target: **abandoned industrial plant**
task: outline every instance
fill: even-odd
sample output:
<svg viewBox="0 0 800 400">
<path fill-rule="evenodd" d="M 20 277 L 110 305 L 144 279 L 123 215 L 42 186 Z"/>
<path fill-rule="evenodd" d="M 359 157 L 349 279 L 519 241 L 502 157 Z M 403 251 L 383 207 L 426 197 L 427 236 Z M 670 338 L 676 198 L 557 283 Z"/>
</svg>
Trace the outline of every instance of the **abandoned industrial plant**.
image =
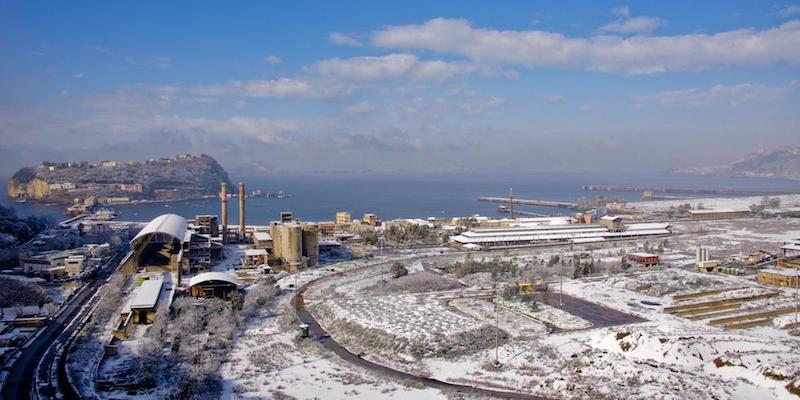
<svg viewBox="0 0 800 400">
<path fill-rule="evenodd" d="M 200 2 L 0 1 L 0 178 L 7 186 L 0 200 L 0 400 L 489 400 L 800 400 L 800 2 L 781 1 L 671 2 L 380 1 Z"/>
</svg>

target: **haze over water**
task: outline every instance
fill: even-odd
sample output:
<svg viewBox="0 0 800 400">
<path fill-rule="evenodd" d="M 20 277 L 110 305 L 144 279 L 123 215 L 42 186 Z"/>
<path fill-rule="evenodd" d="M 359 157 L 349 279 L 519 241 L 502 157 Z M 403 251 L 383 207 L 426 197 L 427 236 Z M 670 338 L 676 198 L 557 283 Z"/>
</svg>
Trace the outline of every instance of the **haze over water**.
<svg viewBox="0 0 800 400">
<path fill-rule="evenodd" d="M 581 197 L 589 198 L 600 195 L 634 201 L 641 199 L 641 193 L 590 192 L 581 190 L 583 185 L 595 184 L 706 188 L 727 188 L 786 191 L 800 191 L 800 182 L 793 181 L 750 178 L 707 177 L 667 173 L 629 174 L 594 174 L 539 173 L 524 176 L 498 177 L 456 175 L 360 176 L 353 177 L 335 176 L 279 176 L 231 177 L 234 184 L 240 180 L 246 182 L 248 192 L 256 189 L 272 192 L 283 191 L 292 196 L 284 198 L 247 198 L 246 218 L 248 224 L 265 224 L 276 219 L 280 211 L 292 211 L 296 217 L 309 221 L 333 221 L 336 211 L 349 211 L 355 219 L 366 213 L 374 213 L 383 219 L 467 216 L 474 214 L 497 217 L 496 204 L 476 201 L 478 196 L 507 196 L 509 188 L 513 188 L 515 198 L 574 201 Z M 119 205 L 111 206 L 123 221 L 146 221 L 165 213 L 175 213 L 188 218 L 203 214 L 219 214 L 219 202 L 215 197 L 172 202 Z M 38 214 L 51 215 L 57 220 L 64 220 L 64 206 L 47 206 L 39 204 L 16 204 L 3 197 L 2 204 L 14 207 L 20 215 Z M 517 205 L 515 209 L 550 215 L 567 215 L 571 210 Z M 238 222 L 238 202 L 231 201 L 229 211 L 229 221 Z"/>
</svg>

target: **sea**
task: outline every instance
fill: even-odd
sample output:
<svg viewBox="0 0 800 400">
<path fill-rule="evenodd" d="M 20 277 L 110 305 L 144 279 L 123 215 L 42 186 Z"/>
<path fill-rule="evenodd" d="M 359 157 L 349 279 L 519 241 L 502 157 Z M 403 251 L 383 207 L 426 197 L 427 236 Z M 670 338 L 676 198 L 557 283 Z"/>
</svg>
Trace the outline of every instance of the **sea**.
<svg viewBox="0 0 800 400">
<path fill-rule="evenodd" d="M 354 219 L 372 212 L 383 219 L 469 216 L 476 214 L 492 217 L 503 216 L 497 210 L 497 204 L 477 201 L 478 196 L 507 196 L 512 189 L 515 198 L 554 200 L 574 202 L 579 198 L 591 198 L 599 195 L 633 201 L 641 199 L 641 193 L 619 192 L 589 192 L 582 189 L 582 185 L 615 185 L 694 188 L 729 188 L 753 190 L 794 191 L 800 192 L 800 182 L 775 179 L 685 175 L 667 172 L 626 173 L 535 173 L 510 176 L 502 175 L 454 174 L 344 175 L 260 175 L 245 177 L 233 177 L 232 182 L 245 181 L 248 192 L 256 189 L 266 192 L 282 191 L 289 196 L 282 198 L 255 197 L 246 199 L 246 223 L 260 225 L 278 219 L 280 211 L 291 211 L 294 216 L 306 221 L 333 221 L 337 211 L 349 211 Z M 118 220 L 146 222 L 162 214 L 173 213 L 189 218 L 205 214 L 219 214 L 221 204 L 217 198 L 204 198 L 179 201 L 142 203 L 110 206 L 118 216 Z M 48 205 L 33 203 L 15 203 L 2 196 L 0 203 L 15 209 L 18 215 L 49 215 L 59 222 L 66 219 L 63 205 Z M 514 209 L 550 216 L 567 215 L 572 212 L 567 209 L 525 206 L 516 204 Z M 229 221 L 238 222 L 238 199 L 230 199 L 229 204 Z"/>
</svg>

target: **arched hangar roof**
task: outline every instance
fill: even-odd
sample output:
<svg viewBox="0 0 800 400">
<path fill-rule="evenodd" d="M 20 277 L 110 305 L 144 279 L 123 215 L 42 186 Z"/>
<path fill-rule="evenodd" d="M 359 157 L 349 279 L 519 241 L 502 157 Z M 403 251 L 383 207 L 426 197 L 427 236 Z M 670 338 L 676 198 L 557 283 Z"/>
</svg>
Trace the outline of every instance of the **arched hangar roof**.
<svg viewBox="0 0 800 400">
<path fill-rule="evenodd" d="M 211 281 L 223 281 L 235 285 L 239 284 L 238 283 L 235 277 L 227 273 L 219 272 L 207 272 L 205 273 L 201 273 L 191 278 L 189 282 L 189 287 L 192 287 L 198 284 Z"/>
<path fill-rule="evenodd" d="M 136 244 L 148 236 L 166 236 L 173 239 L 183 240 L 185 236 L 188 224 L 186 219 L 176 214 L 165 214 L 151 220 L 131 241 L 131 244 Z"/>
</svg>

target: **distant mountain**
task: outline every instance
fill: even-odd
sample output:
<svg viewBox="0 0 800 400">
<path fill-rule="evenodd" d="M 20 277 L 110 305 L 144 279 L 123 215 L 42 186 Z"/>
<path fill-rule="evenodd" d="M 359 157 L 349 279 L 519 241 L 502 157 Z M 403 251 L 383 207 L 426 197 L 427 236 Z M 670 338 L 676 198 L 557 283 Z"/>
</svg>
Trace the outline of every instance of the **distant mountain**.
<svg viewBox="0 0 800 400">
<path fill-rule="evenodd" d="M 231 183 L 227 173 L 219 163 L 208 155 L 194 155 L 186 154 L 168 158 L 152 159 L 144 162 L 130 161 L 105 161 L 95 164 L 84 162 L 65 162 L 59 163 L 45 162 L 37 166 L 21 168 L 8 181 L 8 197 L 25 200 L 70 203 L 77 199 L 83 199 L 90 196 L 98 198 L 118 198 L 134 200 L 159 199 L 173 199 L 215 194 L 219 191 L 220 182 Z"/>
<path fill-rule="evenodd" d="M 800 180 L 800 147 L 782 146 L 773 148 L 762 149 L 748 155 L 744 158 L 728 166 L 700 167 L 676 168 L 673 172 L 703 175 L 775 178 Z"/>
<path fill-rule="evenodd" d="M 730 166 L 730 171 L 734 174 L 740 176 L 748 176 L 795 179 L 800 180 L 800 147 L 794 147 L 784 146 L 782 147 L 767 149 L 763 149 L 749 155 L 744 159 L 735 163 Z"/>
</svg>

